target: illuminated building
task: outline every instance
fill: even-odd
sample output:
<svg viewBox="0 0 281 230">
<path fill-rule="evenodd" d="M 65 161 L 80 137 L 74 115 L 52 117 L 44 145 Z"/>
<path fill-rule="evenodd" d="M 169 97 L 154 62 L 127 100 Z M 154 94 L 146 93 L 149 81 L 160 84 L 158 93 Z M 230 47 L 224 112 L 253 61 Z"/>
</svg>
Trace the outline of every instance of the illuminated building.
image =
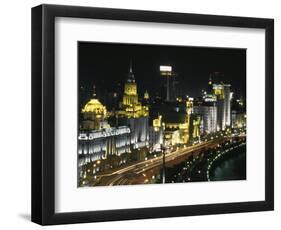
<svg viewBox="0 0 281 230">
<path fill-rule="evenodd" d="M 200 127 L 201 121 L 200 116 L 195 116 L 197 115 L 193 114 L 190 117 L 190 123 L 189 127 L 190 137 L 193 137 L 191 138 L 196 139 L 200 137 Z"/>
<path fill-rule="evenodd" d="M 124 86 L 124 88 L 123 101 L 120 103 L 121 111 L 119 111 L 119 115 L 121 115 L 125 116 L 129 118 L 133 118 L 148 117 L 149 113 L 149 110 L 147 106 L 144 106 L 138 101 L 137 85 L 135 81 L 134 75 L 132 71 L 132 66 L 130 66 L 130 68 L 127 81 Z"/>
<path fill-rule="evenodd" d="M 233 110 L 232 113 L 232 128 L 242 128 L 246 127 L 246 113 L 244 112 Z"/>
<path fill-rule="evenodd" d="M 164 135 L 165 143 L 165 147 L 170 147 L 175 146 L 181 143 L 180 138 L 180 133 L 178 129 L 168 129 L 166 130 L 165 131 Z"/>
<path fill-rule="evenodd" d="M 188 98 L 186 102 L 186 112 L 189 116 L 190 115 L 195 111 L 193 111 L 194 109 L 193 102 L 193 98 Z"/>
<path fill-rule="evenodd" d="M 225 115 L 226 118 L 225 119 L 226 126 L 230 126 L 231 124 L 231 102 L 233 93 L 230 90 L 230 86 L 232 85 L 228 84 L 229 85 L 224 84 L 224 99 Z"/>
<path fill-rule="evenodd" d="M 148 91 L 145 91 L 144 95 L 144 99 L 147 100 L 149 100 L 149 95 Z"/>
<path fill-rule="evenodd" d="M 186 109 L 188 121 L 189 139 L 190 137 L 194 138 L 198 138 L 201 134 L 201 127 L 202 121 L 201 117 L 196 114 L 195 112 L 194 99 L 192 98 L 188 98 L 186 102 Z"/>
<path fill-rule="evenodd" d="M 115 155 L 119 156 L 124 153 L 130 152 L 130 129 L 125 126 L 123 127 L 111 128 L 106 119 L 107 115 L 106 107 L 101 104 L 94 93 L 92 99 L 83 107 L 82 112 L 84 120 L 83 121 L 81 130 L 78 135 L 78 143 L 79 165 L 80 166 L 84 165 L 90 162 L 93 162 L 97 160 L 106 159 L 110 155 Z"/>
<path fill-rule="evenodd" d="M 193 114 L 189 116 L 186 116 L 186 120 L 184 122 L 180 123 L 165 123 L 165 129 L 164 133 L 165 141 L 164 141 L 166 146 L 174 146 L 178 144 L 186 144 L 190 142 L 190 141 L 194 139 L 199 138 L 200 134 L 200 127 L 201 121 L 200 116 L 198 116 L 194 114 Z"/>
<path fill-rule="evenodd" d="M 246 105 L 242 97 L 242 96 L 238 99 L 233 101 L 232 106 L 232 112 L 231 110 L 232 116 L 231 120 L 232 124 L 232 128 L 245 128 L 246 126 Z"/>
<path fill-rule="evenodd" d="M 195 139 L 199 137 L 201 133 L 200 127 L 202 122 L 200 116 L 198 116 L 195 112 L 194 107 L 195 109 L 194 103 L 194 99 L 192 98 L 188 98 L 186 102 L 186 111 L 187 123 L 188 127 L 186 127 L 188 131 L 188 135 L 189 139 Z"/>
<path fill-rule="evenodd" d="M 130 152 L 130 134 L 131 132 L 129 126 L 110 127 L 110 126 L 107 120 L 109 114 L 106 108 L 98 99 L 95 92 L 95 86 L 94 91 L 92 97 L 86 104 L 81 111 L 83 117 L 82 126 L 78 134 L 78 146 L 79 162 L 79 166 L 102 159 L 106 159 L 110 155 L 115 155 L 120 156 L 124 153 Z"/>
<path fill-rule="evenodd" d="M 193 109 L 195 114 L 199 115 L 202 119 L 203 126 L 202 128 L 203 133 L 206 134 L 213 133 L 217 131 L 217 109 L 216 102 L 214 101 L 203 101 L 198 103 L 196 104 L 198 105 L 194 105 Z"/>
<path fill-rule="evenodd" d="M 132 69 L 132 63 L 129 70 L 128 78 L 124 86 L 124 90 L 123 99 L 120 105 L 120 109 L 117 113 L 118 118 L 120 122 L 123 122 L 123 124 L 129 126 L 131 131 L 131 143 L 133 146 L 133 148 L 137 148 L 148 147 L 149 133 L 149 123 L 148 125 L 149 117 L 149 110 L 147 106 L 142 105 L 138 98 L 137 86 L 134 75 Z"/>
<path fill-rule="evenodd" d="M 166 95 L 165 100 L 169 102 L 170 101 L 175 101 L 176 99 L 176 85 L 177 83 L 175 79 L 176 79 L 176 75 L 172 70 L 172 66 L 160 66 L 160 75 L 164 77 L 166 81 L 165 80 Z"/>
<path fill-rule="evenodd" d="M 130 66 L 127 82 L 125 83 L 124 90 L 123 101 L 122 105 L 125 106 L 133 106 L 138 104 L 138 100 L 137 85 L 135 81 L 134 75 L 132 71 L 132 63 Z"/>
<path fill-rule="evenodd" d="M 189 117 L 186 111 L 185 107 L 176 106 L 169 104 L 165 104 L 165 105 L 161 113 L 162 115 L 163 113 L 163 121 L 165 124 L 165 145 L 168 145 L 173 146 L 177 144 L 187 144 L 189 139 Z"/>
<path fill-rule="evenodd" d="M 89 102 L 88 101 L 84 107 L 83 107 L 81 112 L 83 116 L 82 129 L 85 130 L 99 130 L 104 128 L 108 128 L 109 126 L 106 120 L 107 116 L 107 111 L 106 107 L 102 105 L 100 101 L 97 99 L 95 91 L 95 87 L 94 86 L 94 91 L 92 97 Z"/>
<path fill-rule="evenodd" d="M 141 101 L 142 105 L 145 106 L 149 108 L 151 103 L 149 94 L 147 90 L 146 90 Z"/>
<path fill-rule="evenodd" d="M 191 139 L 198 137 L 200 134 L 200 117 L 194 114 L 193 113 L 193 99 L 189 98 L 186 102 L 169 102 L 163 104 L 158 110 L 161 115 L 162 115 L 163 119 L 163 123 L 165 124 L 164 129 L 164 142 L 166 147 L 171 147 L 177 145 L 184 145 L 189 143 Z"/>
<path fill-rule="evenodd" d="M 88 163 L 103 159 L 105 159 L 110 155 L 115 155 L 120 156 L 125 153 L 130 153 L 130 129 L 124 125 L 123 127 L 109 128 L 101 130 L 83 131 L 79 132 L 78 139 L 78 166 L 82 166 Z"/>
<path fill-rule="evenodd" d="M 214 94 L 217 98 L 217 130 L 225 130 L 226 127 L 231 125 L 231 105 L 232 93 L 230 90 L 230 85 L 221 83 L 222 84 L 213 84 L 213 90 Z"/>
<path fill-rule="evenodd" d="M 151 127 L 149 129 L 149 146 L 150 152 L 159 151 L 161 150 L 161 145 L 163 144 L 164 134 L 164 125 L 162 122 L 162 116 L 160 115 L 155 119 L 153 119 L 153 123 Z"/>
</svg>

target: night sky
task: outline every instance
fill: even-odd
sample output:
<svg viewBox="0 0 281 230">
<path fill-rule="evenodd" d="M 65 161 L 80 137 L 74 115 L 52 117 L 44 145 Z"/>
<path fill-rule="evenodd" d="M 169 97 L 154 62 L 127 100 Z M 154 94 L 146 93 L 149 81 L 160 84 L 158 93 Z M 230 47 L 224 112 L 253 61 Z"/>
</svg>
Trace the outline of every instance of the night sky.
<svg viewBox="0 0 281 230">
<path fill-rule="evenodd" d="M 109 93 L 117 92 L 121 93 L 128 75 L 130 60 L 132 60 L 133 70 L 138 88 L 138 92 L 141 98 L 146 89 L 153 98 L 159 89 L 161 80 L 159 69 L 159 65 L 171 65 L 177 74 L 177 78 L 179 90 L 183 95 L 188 95 L 192 97 L 200 96 L 201 90 L 206 89 L 210 73 L 219 72 L 224 75 L 219 79 L 215 79 L 231 85 L 235 97 L 239 97 L 242 95 L 245 99 L 246 91 L 246 49 L 210 48 L 179 46 L 141 45 L 106 43 L 78 42 L 78 71 L 79 97 L 80 105 L 89 99 L 94 84 L 97 89 L 97 94 L 103 102 Z"/>
</svg>

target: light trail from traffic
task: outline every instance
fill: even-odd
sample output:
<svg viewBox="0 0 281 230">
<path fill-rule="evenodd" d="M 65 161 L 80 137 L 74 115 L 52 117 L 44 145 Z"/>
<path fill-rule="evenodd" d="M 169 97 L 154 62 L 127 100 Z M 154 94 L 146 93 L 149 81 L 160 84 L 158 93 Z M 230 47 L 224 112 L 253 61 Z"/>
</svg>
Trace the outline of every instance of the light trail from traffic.
<svg viewBox="0 0 281 230">
<path fill-rule="evenodd" d="M 92 186 L 107 186 L 120 185 L 131 184 L 131 181 L 137 177 L 141 174 L 145 174 L 148 171 L 155 168 L 162 168 L 163 156 L 161 155 L 154 158 L 145 160 L 125 167 L 121 169 L 116 170 L 112 172 L 103 174 L 97 175 L 96 179 L 89 185 Z M 167 164 L 172 162 L 182 157 L 187 157 L 195 152 L 202 151 L 202 150 L 212 148 L 221 143 L 234 138 L 241 137 L 245 137 L 245 135 L 242 135 L 233 137 L 230 136 L 218 138 L 200 143 L 192 146 L 189 146 L 185 148 L 179 149 L 173 152 L 167 153 L 165 155 L 165 160 Z"/>
</svg>

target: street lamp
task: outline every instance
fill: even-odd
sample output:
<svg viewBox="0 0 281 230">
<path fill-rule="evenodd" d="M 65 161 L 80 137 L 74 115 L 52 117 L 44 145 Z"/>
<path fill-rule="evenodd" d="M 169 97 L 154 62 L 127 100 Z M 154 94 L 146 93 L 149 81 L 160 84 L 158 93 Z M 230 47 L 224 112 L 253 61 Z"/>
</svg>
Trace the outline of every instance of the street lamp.
<svg viewBox="0 0 281 230">
<path fill-rule="evenodd" d="M 163 146 L 164 144 L 161 145 L 162 159 L 162 183 L 165 184 L 165 147 Z"/>
<path fill-rule="evenodd" d="M 166 150 L 162 149 L 163 164 L 162 175 L 162 183 L 165 184 L 165 151 Z"/>
</svg>

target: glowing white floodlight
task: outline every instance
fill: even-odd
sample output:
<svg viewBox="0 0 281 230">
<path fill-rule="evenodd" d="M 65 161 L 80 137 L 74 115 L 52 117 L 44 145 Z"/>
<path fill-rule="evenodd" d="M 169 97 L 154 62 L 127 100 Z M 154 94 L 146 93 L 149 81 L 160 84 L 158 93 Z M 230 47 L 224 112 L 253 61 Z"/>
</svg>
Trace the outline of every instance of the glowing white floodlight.
<svg viewBox="0 0 281 230">
<path fill-rule="evenodd" d="M 163 72 L 172 72 L 172 66 L 160 66 L 160 71 Z"/>
</svg>

